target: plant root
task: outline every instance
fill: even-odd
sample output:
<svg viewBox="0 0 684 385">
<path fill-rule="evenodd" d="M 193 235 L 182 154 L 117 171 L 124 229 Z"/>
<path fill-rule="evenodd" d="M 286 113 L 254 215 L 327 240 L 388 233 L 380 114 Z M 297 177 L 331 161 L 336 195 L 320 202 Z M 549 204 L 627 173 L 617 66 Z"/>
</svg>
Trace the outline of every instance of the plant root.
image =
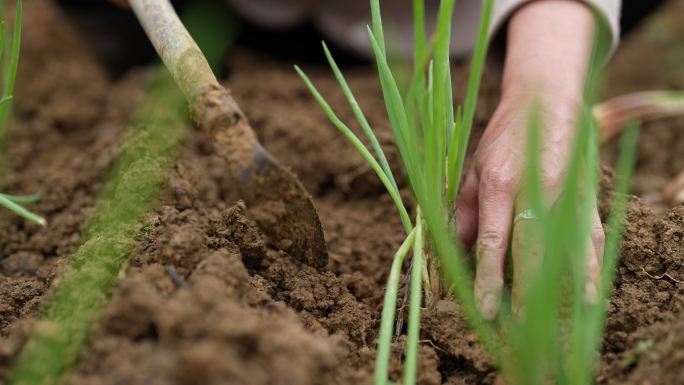
<svg viewBox="0 0 684 385">
<path fill-rule="evenodd" d="M 663 273 L 663 274 L 659 276 L 655 276 L 647 272 L 643 266 L 641 266 L 641 271 L 645 274 L 650 278 L 657 280 L 661 280 L 666 278 L 670 280 L 675 283 L 682 284 L 684 284 L 684 281 L 676 279 L 667 273 Z"/>
</svg>

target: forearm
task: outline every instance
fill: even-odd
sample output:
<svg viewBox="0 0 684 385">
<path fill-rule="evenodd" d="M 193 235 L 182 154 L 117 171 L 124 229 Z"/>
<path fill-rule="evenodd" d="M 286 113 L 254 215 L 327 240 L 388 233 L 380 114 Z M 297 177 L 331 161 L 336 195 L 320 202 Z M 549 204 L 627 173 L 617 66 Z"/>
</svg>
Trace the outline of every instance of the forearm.
<svg viewBox="0 0 684 385">
<path fill-rule="evenodd" d="M 565 0 L 539 0 L 525 5 L 512 16 L 508 26 L 507 47 L 502 88 L 503 99 L 510 98 L 530 97 L 540 95 L 545 98 L 550 97 L 559 98 L 570 106 L 577 107 L 582 97 L 584 82 L 593 45 L 596 20 L 590 8 L 579 1 Z"/>
</svg>

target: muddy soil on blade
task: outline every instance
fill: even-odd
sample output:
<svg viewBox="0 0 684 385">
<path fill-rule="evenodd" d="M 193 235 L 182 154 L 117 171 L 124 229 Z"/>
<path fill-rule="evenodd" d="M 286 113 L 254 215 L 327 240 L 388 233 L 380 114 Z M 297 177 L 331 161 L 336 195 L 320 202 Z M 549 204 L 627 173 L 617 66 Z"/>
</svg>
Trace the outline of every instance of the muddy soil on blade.
<svg viewBox="0 0 684 385">
<path fill-rule="evenodd" d="M 192 128 L 156 211 L 149 214 L 140 227 L 138 245 L 74 372 L 65 379 L 70 384 L 342 384 L 371 383 L 382 298 L 392 255 L 403 239 L 403 230 L 395 209 L 372 171 L 326 119 L 287 62 L 279 62 L 260 54 L 236 50 L 229 61 L 231 76 L 227 83 L 267 149 L 296 173 L 313 196 L 326 232 L 330 258 L 327 268 L 317 271 L 272 246 L 239 201 L 222 160 L 215 154 L 208 139 Z M 42 299 L 78 238 L 84 223 L 149 74 L 149 68 L 132 71 L 116 82 L 110 81 L 53 5 L 26 1 L 25 26 L 51 26 L 51 40 L 38 27 L 26 28 L 8 175 L 1 189 L 12 193 L 43 192 L 44 198 L 34 209 L 48 218 L 50 225 L 44 230 L 9 216 L 3 224 L 0 271 L 0 378 L 5 377 L 36 317 Z M 608 330 L 600 362 L 599 383 L 611 384 L 678 383 L 684 381 L 680 368 L 684 359 L 684 331 L 684 206 L 654 210 L 635 197 L 630 202 L 616 291 L 609 306 Z M 493 368 L 460 317 L 458 307 L 445 298 L 436 302 L 423 312 L 419 377 L 420 384 L 493 384 L 497 380 Z M 398 166 L 374 71 L 371 65 L 351 68 L 347 76 L 393 165 Z M 662 135 L 680 138 L 678 124 L 661 122 L 657 130 L 644 129 L 637 182 L 651 175 L 664 179 L 676 171 L 668 168 L 660 173 L 643 151 Z M 351 122 L 353 116 L 327 70 L 312 65 L 306 69 L 344 121 Z M 496 103 L 496 77 L 490 74 L 486 79 L 476 125 L 482 128 Z M 392 349 L 392 379 L 400 379 L 404 339 L 402 330 Z M 615 59 L 616 72 L 626 67 L 633 50 L 644 49 L 644 40 L 634 38 Z M 677 157 L 676 146 L 662 146 L 659 156 Z M 467 68 L 456 68 L 460 90 Z"/>
</svg>

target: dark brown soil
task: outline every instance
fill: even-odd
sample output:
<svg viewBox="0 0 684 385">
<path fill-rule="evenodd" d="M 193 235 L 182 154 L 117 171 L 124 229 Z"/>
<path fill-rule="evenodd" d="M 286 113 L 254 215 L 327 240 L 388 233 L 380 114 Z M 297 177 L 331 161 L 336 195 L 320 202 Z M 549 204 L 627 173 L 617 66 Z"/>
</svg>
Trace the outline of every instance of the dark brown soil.
<svg viewBox="0 0 684 385">
<path fill-rule="evenodd" d="M 125 81 L 115 84 L 109 82 L 104 72 L 90 57 L 78 39 L 78 35 L 66 25 L 61 25 L 61 16 L 50 2 L 39 5 L 35 2 L 26 2 L 26 24 L 37 26 L 24 29 L 21 62 L 18 81 L 18 91 L 14 99 L 15 117 L 12 125 L 9 152 L 7 156 L 9 173 L 3 183 L 2 190 L 16 194 L 41 192 L 44 197 L 31 208 L 47 218 L 50 225 L 44 229 L 2 212 L 2 258 L 0 265 L 0 335 L 6 337 L 15 321 L 34 314 L 64 256 L 79 239 L 79 228 L 88 214 L 100 186 L 103 173 L 116 154 L 118 138 L 124 127 L 120 122 L 125 121 L 134 105 L 135 96 L 139 93 L 134 86 L 135 82 Z"/>
<path fill-rule="evenodd" d="M 68 384 L 337 384 L 370 383 L 384 286 L 392 255 L 404 237 L 398 215 L 371 170 L 326 119 L 289 65 L 258 54 L 237 50 L 230 58 L 232 91 L 266 147 L 296 173 L 313 196 L 326 232 L 330 258 L 327 268 L 319 271 L 270 246 L 235 195 L 223 161 L 215 154 L 208 139 L 195 129 L 190 134 L 159 206 L 141 226 L 137 248 L 75 371 L 66 379 Z M 81 229 L 144 85 L 147 69 L 132 71 L 116 83 L 110 81 L 49 1 L 25 3 L 25 27 L 24 48 L 9 157 L 9 174 L 1 190 L 16 193 L 43 192 L 44 198 L 34 209 L 48 218 L 49 227 L 41 229 L 10 216 L 3 225 L 0 279 L 0 379 L 7 374 L 57 270 L 78 240 Z M 684 205 L 657 214 L 638 198 L 631 199 L 616 291 L 609 307 L 608 330 L 599 369 L 600 384 L 683 383 L 684 343 Z M 423 312 L 420 384 L 493 384 L 497 380 L 491 365 L 458 315 L 458 309 L 450 300 L 441 300 Z M 641 192 L 653 191 L 640 180 L 670 177 L 677 172 L 674 158 L 684 167 L 678 149 L 684 142 L 678 123 L 662 122 L 644 129 L 637 182 Z M 372 66 L 351 68 L 347 77 L 389 153 L 390 163 L 397 163 Z M 615 58 L 614 71 L 625 76 L 609 79 L 610 90 L 628 91 L 620 82 L 630 82 L 630 60 L 647 44 L 650 25 Z M 353 119 L 327 69 L 306 68 L 345 122 Z M 482 127 L 496 102 L 496 78 L 488 75 L 477 120 Z M 400 375 L 404 337 L 397 337 L 392 360 L 393 380 Z M 634 83 L 635 91 L 660 82 L 648 83 L 653 70 Z M 676 46 L 684 35 L 680 29 L 670 46 Z M 684 2 L 677 1 L 674 12 L 684 11 Z M 458 68 L 456 75 L 461 83 L 466 69 Z M 658 148 L 657 156 L 646 153 L 647 148 Z M 50 28 L 50 40 L 39 26 Z"/>
</svg>

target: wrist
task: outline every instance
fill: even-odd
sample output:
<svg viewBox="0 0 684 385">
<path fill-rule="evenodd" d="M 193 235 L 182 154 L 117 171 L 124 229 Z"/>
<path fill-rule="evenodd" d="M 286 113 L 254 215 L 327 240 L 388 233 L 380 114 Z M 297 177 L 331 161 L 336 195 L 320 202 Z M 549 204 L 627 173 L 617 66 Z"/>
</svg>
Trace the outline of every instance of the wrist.
<svg viewBox="0 0 684 385">
<path fill-rule="evenodd" d="M 503 98 L 529 98 L 535 95 L 553 102 L 557 101 L 563 104 L 579 105 L 582 99 L 584 84 L 593 45 L 595 28 L 595 20 L 590 8 L 578 1 L 560 0 L 542 0 L 529 3 L 521 8 L 512 16 L 508 26 L 508 45 L 503 76 L 502 91 Z"/>
</svg>

